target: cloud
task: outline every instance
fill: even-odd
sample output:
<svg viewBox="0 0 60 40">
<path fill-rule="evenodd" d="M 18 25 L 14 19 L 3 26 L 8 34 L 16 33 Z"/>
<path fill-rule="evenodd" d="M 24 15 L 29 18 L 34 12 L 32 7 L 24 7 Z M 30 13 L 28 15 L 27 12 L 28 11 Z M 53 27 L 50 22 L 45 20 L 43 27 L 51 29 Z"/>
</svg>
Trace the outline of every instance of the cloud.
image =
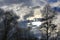
<svg viewBox="0 0 60 40">
<path fill-rule="evenodd" d="M 43 5 L 46 3 L 46 0 L 1 0 L 0 3 L 0 5 L 6 5 L 17 4 L 24 3 L 25 5 L 32 6 Z M 1 1 L 2 1 L 2 2 L 1 3 Z"/>
<path fill-rule="evenodd" d="M 32 0 L 32 5 L 34 6 L 38 6 L 36 5 L 40 6 L 46 4 L 46 1 L 44 0 Z"/>
<path fill-rule="evenodd" d="M 15 4 L 19 4 L 23 3 L 28 6 L 39 6 L 37 5 L 41 6 L 46 4 L 47 2 L 47 0 L 0 0 L 0 5 L 8 5 Z M 48 0 L 49 3 L 54 3 L 60 1 L 58 0 Z"/>
<path fill-rule="evenodd" d="M 2 0 L 4 1 L 0 0 L 0 5 L 6 5 L 17 4 L 24 3 L 26 5 L 30 5 L 31 1 L 32 0 Z"/>
</svg>

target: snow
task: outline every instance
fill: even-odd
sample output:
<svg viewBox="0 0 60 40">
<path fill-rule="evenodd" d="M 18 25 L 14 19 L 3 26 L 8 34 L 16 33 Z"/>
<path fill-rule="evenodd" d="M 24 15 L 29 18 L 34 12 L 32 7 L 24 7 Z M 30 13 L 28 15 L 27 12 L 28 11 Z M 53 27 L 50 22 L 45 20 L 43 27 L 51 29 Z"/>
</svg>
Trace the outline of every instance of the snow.
<svg viewBox="0 0 60 40">
<path fill-rule="evenodd" d="M 42 23 L 43 22 L 38 21 L 36 22 L 32 22 L 32 25 L 40 26 Z"/>
</svg>

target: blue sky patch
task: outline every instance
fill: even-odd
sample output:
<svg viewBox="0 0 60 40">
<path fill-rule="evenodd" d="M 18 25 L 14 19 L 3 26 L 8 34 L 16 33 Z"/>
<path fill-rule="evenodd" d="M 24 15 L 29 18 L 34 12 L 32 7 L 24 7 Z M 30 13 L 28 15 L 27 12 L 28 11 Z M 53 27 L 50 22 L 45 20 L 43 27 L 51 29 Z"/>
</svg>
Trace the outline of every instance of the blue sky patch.
<svg viewBox="0 0 60 40">
<path fill-rule="evenodd" d="M 48 0 L 48 2 L 57 2 L 59 0 Z"/>
</svg>

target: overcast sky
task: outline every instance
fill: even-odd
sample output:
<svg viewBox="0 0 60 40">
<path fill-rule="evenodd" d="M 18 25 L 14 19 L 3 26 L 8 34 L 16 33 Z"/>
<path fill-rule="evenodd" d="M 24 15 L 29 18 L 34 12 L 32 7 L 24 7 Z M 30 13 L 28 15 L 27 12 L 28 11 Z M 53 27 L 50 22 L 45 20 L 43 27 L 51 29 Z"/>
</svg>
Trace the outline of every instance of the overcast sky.
<svg viewBox="0 0 60 40">
<path fill-rule="evenodd" d="M 1 5 L 5 5 L 16 4 L 17 3 L 18 4 L 23 3 L 27 5 L 39 5 L 44 4 L 48 1 L 46 0 L 0 0 L 0 7 Z M 60 0 L 48 0 L 49 3 L 54 3 Z"/>
</svg>

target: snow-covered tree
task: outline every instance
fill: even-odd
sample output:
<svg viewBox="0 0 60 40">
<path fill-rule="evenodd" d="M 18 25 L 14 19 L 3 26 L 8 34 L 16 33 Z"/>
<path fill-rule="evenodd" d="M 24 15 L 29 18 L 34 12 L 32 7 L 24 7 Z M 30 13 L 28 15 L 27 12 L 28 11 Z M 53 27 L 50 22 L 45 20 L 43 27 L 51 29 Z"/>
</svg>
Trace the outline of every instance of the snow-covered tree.
<svg viewBox="0 0 60 40">
<path fill-rule="evenodd" d="M 44 19 L 46 21 L 44 24 L 42 24 L 42 28 L 39 29 L 45 28 L 43 29 L 46 32 L 46 35 L 45 38 L 46 38 L 46 40 L 50 40 L 51 35 L 53 34 L 54 30 L 55 30 L 56 26 L 55 24 L 52 24 L 52 21 L 54 18 L 56 14 L 56 12 L 53 10 L 52 9 L 51 6 L 48 4 L 44 7 L 44 9 L 42 10 L 42 13 L 44 17 Z M 54 38 L 51 38 L 54 39 Z M 55 36 L 53 35 L 53 36 Z M 45 29 L 45 30 L 44 29 Z M 44 36 L 44 35 L 43 35 Z M 43 38 L 42 38 L 43 39 Z"/>
</svg>

